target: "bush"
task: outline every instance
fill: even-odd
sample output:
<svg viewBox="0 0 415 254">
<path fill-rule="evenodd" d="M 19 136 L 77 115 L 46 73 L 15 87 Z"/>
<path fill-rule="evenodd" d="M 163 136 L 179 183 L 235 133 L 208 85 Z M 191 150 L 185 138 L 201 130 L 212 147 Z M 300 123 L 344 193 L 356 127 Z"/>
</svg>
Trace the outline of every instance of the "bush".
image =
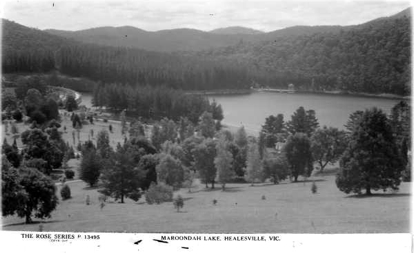
<svg viewBox="0 0 415 254">
<path fill-rule="evenodd" d="M 149 204 L 155 204 L 153 203 L 159 204 L 164 202 L 168 202 L 172 201 L 173 197 L 173 188 L 165 184 L 161 183 L 158 184 L 152 183 L 146 194 L 146 202 Z"/>
<path fill-rule="evenodd" d="M 21 111 L 17 109 L 18 110 L 13 111 L 12 115 L 13 119 L 14 119 L 18 122 L 21 122 L 23 118 L 23 115 Z"/>
<path fill-rule="evenodd" d="M 182 197 L 180 196 L 182 195 L 178 195 L 174 200 L 173 205 L 174 203 L 174 206 L 177 210 L 178 213 L 179 211 L 184 205 L 184 201 Z"/>
<path fill-rule="evenodd" d="M 313 182 L 311 188 L 312 193 L 315 194 L 317 193 L 317 189 L 318 189 L 316 184 L 314 183 L 316 182 Z"/>
<path fill-rule="evenodd" d="M 68 185 L 66 184 L 64 185 L 63 186 L 60 192 L 62 199 L 62 200 L 66 200 L 71 198 L 71 191 Z"/>
<path fill-rule="evenodd" d="M 66 169 L 64 172 L 66 178 L 69 179 L 73 179 L 74 175 L 75 175 L 75 172 L 74 171 L 70 169 Z"/>
</svg>

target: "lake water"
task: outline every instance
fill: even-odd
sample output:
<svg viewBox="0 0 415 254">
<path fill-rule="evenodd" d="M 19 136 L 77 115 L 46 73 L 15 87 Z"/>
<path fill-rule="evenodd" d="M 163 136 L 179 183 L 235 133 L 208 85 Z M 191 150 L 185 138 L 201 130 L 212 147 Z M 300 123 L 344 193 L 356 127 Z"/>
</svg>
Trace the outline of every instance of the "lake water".
<svg viewBox="0 0 415 254">
<path fill-rule="evenodd" d="M 311 109 L 315 110 L 317 118 L 321 126 L 325 125 L 343 129 L 348 119 L 350 114 L 358 110 L 362 110 L 373 107 L 377 107 L 389 114 L 391 109 L 400 100 L 394 99 L 333 95 L 317 94 L 287 94 L 267 92 L 256 92 L 246 95 L 225 95 L 209 96 L 223 106 L 224 116 L 223 124 L 238 127 L 242 125 L 250 132 L 259 132 L 267 117 L 270 115 L 276 115 L 282 112 L 285 121 L 289 120 L 294 111 L 302 105 L 306 110 Z M 83 94 L 81 103 L 91 108 L 91 94 Z"/>
<path fill-rule="evenodd" d="M 259 132 L 267 117 L 270 115 L 284 114 L 284 121 L 290 120 L 295 110 L 302 106 L 307 110 L 312 109 L 316 111 L 316 116 L 319 121 L 321 127 L 324 125 L 344 129 L 344 125 L 346 124 L 350 114 L 358 110 L 362 110 L 373 107 L 377 107 L 389 114 L 391 109 L 400 100 L 392 99 L 335 95 L 317 94 L 289 94 L 266 92 L 257 92 L 246 95 L 220 96 L 211 96 L 210 98 L 221 104 L 224 112 L 224 117 L 223 124 L 234 126 L 239 126 L 243 125 L 246 129 L 255 132 Z"/>
</svg>

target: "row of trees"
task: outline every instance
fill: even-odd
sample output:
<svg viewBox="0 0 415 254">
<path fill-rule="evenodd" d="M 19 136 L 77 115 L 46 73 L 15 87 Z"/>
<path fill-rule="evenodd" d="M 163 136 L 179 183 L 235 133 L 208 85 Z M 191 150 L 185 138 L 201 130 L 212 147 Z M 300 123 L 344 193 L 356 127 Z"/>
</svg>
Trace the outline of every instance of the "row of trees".
<svg viewBox="0 0 415 254">
<path fill-rule="evenodd" d="M 166 87 L 138 86 L 140 87 L 125 86 L 118 84 L 112 84 L 104 85 L 100 84 L 94 89 L 93 96 L 93 104 L 100 107 L 104 106 L 116 110 L 126 110 L 128 115 L 141 116 L 145 118 L 152 118 L 159 119 L 163 117 L 168 117 L 176 121 L 183 117 L 187 117 L 192 123 L 197 123 L 200 115 L 205 111 L 211 112 L 215 120 L 221 121 L 223 117 L 222 107 L 214 102 L 210 103 L 206 97 L 198 95 L 187 94 L 181 91 Z"/>
</svg>

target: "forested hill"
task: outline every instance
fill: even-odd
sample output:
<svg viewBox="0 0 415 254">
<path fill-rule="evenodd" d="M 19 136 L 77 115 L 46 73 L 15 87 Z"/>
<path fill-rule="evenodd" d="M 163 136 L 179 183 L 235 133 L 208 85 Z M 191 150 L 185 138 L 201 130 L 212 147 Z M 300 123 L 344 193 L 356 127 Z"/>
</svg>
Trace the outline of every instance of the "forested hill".
<svg viewBox="0 0 415 254">
<path fill-rule="evenodd" d="M 196 51 L 212 49 L 235 45 L 241 42 L 249 42 L 253 43 L 270 40 L 283 37 L 326 32 L 338 32 L 343 27 L 339 26 L 299 26 L 291 27 L 266 33 L 247 28 L 229 27 L 231 28 L 216 29 L 210 32 L 206 32 L 194 29 L 181 29 L 163 30 L 155 32 L 150 32 L 138 28 L 127 26 L 122 27 L 101 27 L 77 31 L 45 30 L 46 32 L 75 40 L 80 42 L 119 47 L 128 47 L 161 52 L 190 51 Z"/>
<path fill-rule="evenodd" d="M 411 83 L 411 22 L 410 9 L 388 18 L 382 18 L 357 26 L 350 27 L 339 32 L 325 33 L 318 33 L 293 37 L 283 37 L 259 43 L 241 43 L 237 45 L 208 51 L 198 52 L 197 55 L 241 63 L 248 65 L 251 69 L 264 71 L 274 74 L 275 85 L 283 86 L 289 82 L 295 83 L 297 89 L 316 91 L 327 90 L 339 90 L 351 92 L 382 93 L 388 93 L 404 95 L 409 95 Z"/>
<path fill-rule="evenodd" d="M 124 47 L 119 48 L 94 44 L 85 44 L 3 20 L 3 48 L 2 69 L 4 73 L 17 72 L 45 72 L 58 69 L 61 73 L 76 77 L 81 76 L 105 83 L 112 83 L 136 85 L 164 85 L 176 88 L 194 90 L 248 88 L 254 83 L 265 86 L 286 88 L 292 82 L 297 90 L 310 91 L 337 91 L 373 93 L 390 93 L 400 95 L 410 95 L 411 22 L 410 11 L 407 10 L 389 18 L 381 18 L 361 25 L 346 27 L 314 27 L 310 30 L 306 27 L 295 27 L 282 30 L 270 40 L 249 42 L 242 40 L 231 46 L 195 52 L 180 52 L 164 53 Z M 167 37 L 178 38 L 176 30 L 167 30 L 163 32 Z M 204 32 L 185 29 L 180 29 L 181 34 Z M 132 27 L 124 27 L 124 32 L 129 31 L 144 32 Z M 253 37 L 265 34 L 251 35 Z"/>
</svg>

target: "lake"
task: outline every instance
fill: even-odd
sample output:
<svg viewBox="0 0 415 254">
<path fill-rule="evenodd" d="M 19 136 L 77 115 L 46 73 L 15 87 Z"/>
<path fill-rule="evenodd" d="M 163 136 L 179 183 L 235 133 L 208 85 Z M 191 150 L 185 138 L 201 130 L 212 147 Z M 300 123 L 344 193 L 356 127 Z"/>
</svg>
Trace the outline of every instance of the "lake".
<svg viewBox="0 0 415 254">
<path fill-rule="evenodd" d="M 226 125 L 238 127 L 242 125 L 251 133 L 255 133 L 259 132 L 267 117 L 270 115 L 276 115 L 282 112 L 285 121 L 289 120 L 294 111 L 302 105 L 306 110 L 311 109 L 316 110 L 316 115 L 321 127 L 324 125 L 343 129 L 348 119 L 350 114 L 358 110 L 362 110 L 373 107 L 377 107 L 389 114 L 391 109 L 400 100 L 396 99 L 365 97 L 325 94 L 299 94 L 301 93 L 290 94 L 267 92 L 255 92 L 247 95 L 221 95 L 209 96 L 209 98 L 221 104 L 224 112 L 224 120 L 221 122 Z M 90 94 L 82 94 L 82 104 L 91 107 L 91 100 L 92 98 Z"/>
<path fill-rule="evenodd" d="M 293 94 L 266 92 L 255 92 L 247 95 L 238 95 L 210 96 L 210 99 L 214 99 L 217 103 L 221 104 L 224 112 L 224 117 L 223 124 L 233 126 L 239 126 L 243 125 L 247 130 L 254 132 L 259 132 L 267 117 L 270 115 L 284 114 L 284 121 L 290 120 L 292 115 L 296 109 L 302 106 L 307 110 L 312 109 L 316 111 L 316 116 L 319 121 L 321 127 L 325 125 L 344 129 L 344 125 L 346 124 L 350 114 L 358 110 L 362 110 L 373 107 L 377 107 L 389 114 L 391 109 L 400 100 L 396 99 L 365 97 L 324 94 L 301 94 L 297 93 Z"/>
</svg>

